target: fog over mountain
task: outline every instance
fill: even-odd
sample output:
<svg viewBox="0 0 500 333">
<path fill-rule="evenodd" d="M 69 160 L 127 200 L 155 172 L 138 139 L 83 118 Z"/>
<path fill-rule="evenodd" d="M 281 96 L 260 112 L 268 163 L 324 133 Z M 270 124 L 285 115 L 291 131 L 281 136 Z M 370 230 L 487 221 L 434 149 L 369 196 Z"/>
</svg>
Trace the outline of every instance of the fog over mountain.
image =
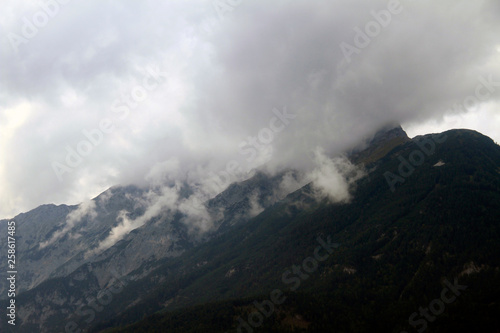
<svg viewBox="0 0 500 333">
<path fill-rule="evenodd" d="M 0 39 L 0 60 L 3 65 L 0 81 L 0 218 L 8 218 L 46 202 L 77 204 L 86 201 L 115 184 L 147 185 L 144 216 L 131 217 L 124 211 L 119 224 L 99 246 L 103 249 L 163 209 L 178 210 L 193 218 L 193 231 L 211 229 L 211 220 L 202 203 L 224 189 L 230 182 L 248 178 L 254 169 L 264 169 L 272 173 L 287 167 L 304 171 L 302 182 L 313 181 L 319 192 L 339 201 L 349 199 L 349 186 L 343 174 L 360 172 L 343 159 L 324 160 L 356 146 L 386 124 L 421 125 L 429 121 L 438 123 L 453 115 L 478 114 L 492 116 L 474 121 L 474 127 L 484 124 L 494 133 L 500 133 L 499 103 L 500 89 L 500 6 L 498 1 L 359 1 L 167 1 L 111 1 L 89 2 L 65 1 L 22 2 L 11 0 L 2 2 L 0 22 L 4 38 Z M 88 202 L 71 213 L 63 230 L 39 246 L 43 247 L 65 235 L 80 218 L 93 216 Z M 187 184 L 192 192 L 181 193 Z M 342 193 L 328 192 L 333 186 Z"/>
</svg>

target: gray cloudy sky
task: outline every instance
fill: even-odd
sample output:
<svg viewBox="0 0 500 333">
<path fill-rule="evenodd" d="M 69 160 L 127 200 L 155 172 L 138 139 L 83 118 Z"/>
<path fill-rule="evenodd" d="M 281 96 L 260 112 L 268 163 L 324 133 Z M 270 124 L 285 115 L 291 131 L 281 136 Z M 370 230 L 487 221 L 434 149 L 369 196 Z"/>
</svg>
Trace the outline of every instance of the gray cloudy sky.
<svg viewBox="0 0 500 333">
<path fill-rule="evenodd" d="M 319 146 L 330 156 L 351 146 L 386 123 L 401 123 L 411 136 L 453 128 L 473 128 L 500 142 L 500 2 L 480 0 L 400 1 L 321 0 L 115 1 L 44 0 L 40 1 L 4 0 L 0 7 L 1 38 L 0 43 L 0 218 L 10 217 L 44 203 L 77 203 L 87 200 L 113 185 L 130 183 L 155 184 L 183 178 L 194 184 L 203 184 L 217 173 L 228 169 L 227 162 L 245 170 L 264 165 L 272 170 L 285 166 L 308 168 Z"/>
</svg>

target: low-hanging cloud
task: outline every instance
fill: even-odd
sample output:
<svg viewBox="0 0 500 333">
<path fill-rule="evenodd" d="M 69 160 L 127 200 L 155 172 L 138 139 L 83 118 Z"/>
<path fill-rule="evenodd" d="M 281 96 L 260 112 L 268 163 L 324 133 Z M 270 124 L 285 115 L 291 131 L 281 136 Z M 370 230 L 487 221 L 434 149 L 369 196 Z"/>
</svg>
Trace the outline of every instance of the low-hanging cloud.
<svg viewBox="0 0 500 333">
<path fill-rule="evenodd" d="M 147 186 L 182 181 L 200 187 L 198 201 L 203 202 L 214 193 L 205 187 L 212 174 L 227 169 L 228 161 L 237 160 L 244 170 L 251 169 L 238 145 L 268 126 L 274 109 L 284 107 L 297 117 L 265 147 L 265 167 L 272 172 L 287 168 L 313 172 L 316 161 L 310 157 L 316 147 L 322 148 L 326 156 L 338 155 L 388 123 L 416 123 L 432 120 L 441 121 L 445 115 L 464 113 L 484 105 L 499 105 L 500 87 L 500 5 L 494 0 L 462 1 L 400 1 L 401 11 L 393 15 L 389 23 L 348 61 L 340 46 L 343 42 L 354 45 L 358 28 L 362 30 L 374 19 L 373 14 L 388 9 L 387 0 L 326 1 L 244 1 L 223 14 L 222 21 L 209 0 L 190 2 L 69 2 L 32 38 L 15 52 L 7 37 L 0 41 L 0 61 L 7 64 L 0 80 L 0 189 L 1 215 L 9 216 L 48 202 L 73 204 L 84 201 L 113 185 L 134 183 Z M 52 167 L 54 161 L 66 163 L 68 148 L 76 150 L 79 143 L 88 139 L 84 133 L 99 128 L 102 119 L 108 119 L 113 127 L 82 161 L 59 181 Z M 37 4 L 8 0 L 0 16 L 2 31 L 22 34 L 24 16 L 30 20 L 41 7 Z M 488 97 L 467 108 L 455 108 L 466 96 L 473 95 L 481 77 L 490 82 Z M 142 223 L 141 219 L 127 222 L 125 213 L 120 221 L 124 225 L 112 234 L 115 240 Z M 140 95 L 152 67 L 158 78 L 157 87 Z M 316 182 L 325 183 L 332 166 L 323 162 L 324 171 L 316 173 Z M 203 25 L 217 19 L 217 27 L 208 33 Z M 162 210 L 167 204 L 151 202 Z M 127 116 L 117 110 L 129 109 Z M 235 172 L 242 179 L 248 174 Z M 203 220 L 203 210 L 196 213 Z"/>
<path fill-rule="evenodd" d="M 89 200 L 80 204 L 76 209 L 72 211 L 67 215 L 65 223 L 61 229 L 53 233 L 49 240 L 40 243 L 38 248 L 42 249 L 52 244 L 56 241 L 60 239 L 74 229 L 74 228 L 82 219 L 87 218 L 91 221 L 97 217 L 96 204 L 94 200 Z M 69 237 L 78 238 L 78 234 L 74 234 Z"/>
<path fill-rule="evenodd" d="M 109 248 L 122 239 L 133 230 L 137 229 L 153 218 L 160 215 L 160 213 L 170 211 L 175 208 L 175 206 L 178 200 L 178 186 L 171 187 L 165 186 L 158 191 L 150 190 L 145 196 L 143 204 L 146 208 L 145 212 L 140 216 L 134 219 L 129 217 L 129 212 L 125 210 L 120 211 L 117 217 L 118 224 L 110 230 L 109 234 L 104 240 L 100 241 L 97 247 L 87 253 L 87 256 L 101 252 Z"/>
<path fill-rule="evenodd" d="M 331 159 L 326 156 L 321 148 L 317 148 L 314 152 L 315 167 L 311 172 L 306 175 L 306 179 L 310 180 L 314 190 L 314 194 L 317 199 L 327 198 L 331 202 L 348 202 L 351 198 L 351 190 L 355 182 L 366 175 L 365 171 L 359 167 L 352 164 L 347 157 L 342 156 Z"/>
<path fill-rule="evenodd" d="M 143 226 L 154 218 L 160 217 L 165 218 L 166 214 L 171 218 L 176 213 L 182 214 L 181 222 L 187 227 L 188 232 L 196 236 L 204 233 L 213 229 L 214 225 L 214 217 L 209 212 L 205 204 L 205 198 L 198 192 L 194 192 L 186 197 L 182 195 L 183 186 L 180 182 L 176 181 L 173 185 L 166 185 L 153 187 L 141 198 L 135 198 L 145 209 L 144 213 L 135 218 L 131 218 L 129 212 L 125 210 L 120 211 L 116 219 L 118 224 L 110 230 L 106 238 L 99 242 L 96 248 L 89 251 L 86 256 L 97 254 L 109 248 L 121 240 L 132 231 Z"/>
</svg>

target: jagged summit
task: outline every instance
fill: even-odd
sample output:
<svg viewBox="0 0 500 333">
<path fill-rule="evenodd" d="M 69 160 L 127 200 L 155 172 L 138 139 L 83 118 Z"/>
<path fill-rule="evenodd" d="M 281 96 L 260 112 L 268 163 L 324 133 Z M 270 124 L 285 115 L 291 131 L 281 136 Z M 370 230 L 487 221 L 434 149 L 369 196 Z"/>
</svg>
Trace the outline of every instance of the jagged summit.
<svg viewBox="0 0 500 333">
<path fill-rule="evenodd" d="M 382 129 L 375 133 L 374 137 L 371 139 L 370 144 L 372 145 L 381 143 L 394 139 L 399 138 L 403 138 L 409 140 L 409 138 L 406 133 L 399 124 L 395 126 L 393 125 L 394 126 L 389 126 Z"/>
<path fill-rule="evenodd" d="M 455 322 L 474 331 L 489 332 L 498 309 L 490 295 L 498 295 L 498 243 L 500 207 L 500 147 L 489 138 L 471 130 L 451 130 L 443 133 L 447 139 L 434 145 L 432 153 L 424 153 L 418 139 L 410 140 L 398 125 L 375 133 L 361 150 L 351 156 L 363 161 L 373 160 L 369 176 L 358 181 L 352 201 L 340 204 L 323 201 L 310 203 L 310 185 L 302 186 L 284 198 L 274 190 L 284 177 L 289 181 L 293 174 L 271 176 L 258 172 L 252 178 L 232 185 L 207 203 L 208 212 L 222 212 L 215 222 L 220 228 L 202 241 L 191 236 L 182 215 L 165 210 L 97 256 L 84 258 L 86 251 L 93 248 L 123 221 L 118 218 L 123 209 L 129 210 L 130 220 L 145 214 L 140 189 L 133 187 L 114 187 L 95 200 L 95 206 L 45 206 L 15 218 L 19 236 L 15 244 L 24 266 L 19 278 L 18 301 L 22 306 L 16 332 L 63 332 L 68 322 L 94 332 L 143 320 L 127 328 L 117 328 L 108 332 L 166 331 L 171 332 L 201 331 L 206 332 L 236 331 L 241 322 L 234 318 L 247 319 L 255 301 L 262 305 L 272 290 L 290 291 L 302 278 L 290 270 L 291 265 L 308 264 L 319 245 L 318 236 L 327 244 L 340 244 L 339 250 L 321 251 L 322 259 L 300 287 L 301 295 L 298 299 L 291 293 L 286 294 L 287 301 L 274 307 L 276 316 L 265 318 L 262 330 L 270 333 L 274 324 L 285 332 L 290 331 L 285 318 L 305 318 L 301 323 L 310 325 L 310 332 L 324 332 L 333 324 L 336 331 L 352 331 L 352 314 L 358 314 L 359 332 L 373 332 L 373 323 L 378 324 L 380 333 L 408 327 L 408 316 L 420 306 L 439 296 L 444 273 L 450 282 L 456 276 L 461 284 L 470 286 L 457 302 L 444 331 L 461 331 L 452 328 Z M 409 172 L 400 171 L 402 163 L 409 163 L 419 150 L 424 159 Z M 404 178 L 393 191 L 385 176 L 387 172 Z M 0 306 L 8 306 L 4 298 L 6 283 L 0 282 Z M 357 291 L 370 297 L 362 300 L 352 291 Z M 118 277 L 127 283 L 119 287 L 115 284 Z M 0 244 L 0 251 L 7 253 L 6 242 Z M 39 243 L 57 240 L 41 248 Z M 469 320 L 463 314 L 475 311 Z M 365 305 L 370 312 L 366 315 L 361 311 Z M 0 332 L 7 331 L 0 321 Z"/>
<path fill-rule="evenodd" d="M 406 142 L 410 141 L 410 139 L 400 125 L 389 125 L 391 126 L 386 126 L 378 131 L 371 139 L 367 140 L 366 144 L 356 150 L 350 155 L 350 159 L 357 164 L 362 163 L 367 165 L 376 161 L 383 157 L 397 146 Z"/>
</svg>

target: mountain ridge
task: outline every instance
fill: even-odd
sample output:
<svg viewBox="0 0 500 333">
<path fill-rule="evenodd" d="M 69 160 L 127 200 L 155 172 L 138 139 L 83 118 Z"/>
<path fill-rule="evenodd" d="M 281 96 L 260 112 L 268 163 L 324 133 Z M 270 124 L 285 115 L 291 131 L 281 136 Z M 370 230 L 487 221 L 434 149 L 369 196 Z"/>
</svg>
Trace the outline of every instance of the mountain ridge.
<svg viewBox="0 0 500 333">
<path fill-rule="evenodd" d="M 482 321 L 481 327 L 492 329 L 497 323 L 494 309 L 499 309 L 499 277 L 498 257 L 500 249 L 496 239 L 500 235 L 498 223 L 500 196 L 500 182 L 497 169 L 500 162 L 500 149 L 492 140 L 472 131 L 447 131 L 448 139 L 440 145 L 436 145 L 436 151 L 398 188 L 396 197 L 390 190 L 380 170 L 360 181 L 372 189 L 353 199 L 355 207 L 362 207 L 355 218 L 345 204 L 331 206 L 323 204 L 311 210 L 316 218 L 310 218 L 298 209 L 298 219 L 311 219 L 323 227 L 299 222 L 293 219 L 281 223 L 288 230 L 294 223 L 300 223 L 292 233 L 299 243 L 314 244 L 316 235 L 314 229 L 334 234 L 333 239 L 342 244 L 329 266 L 316 274 L 324 277 L 309 285 L 310 280 L 303 281 L 304 292 L 308 291 L 308 301 L 283 308 L 285 319 L 274 313 L 261 328 L 267 332 L 292 331 L 283 323 L 298 315 L 314 320 L 307 331 L 324 332 L 331 330 L 324 318 L 340 318 L 334 327 L 343 331 L 395 331 L 394 328 L 405 329 L 404 321 L 423 304 L 429 304 L 433 295 L 439 295 L 440 282 L 457 278 L 469 286 L 470 296 L 460 296 L 468 302 L 459 303 L 458 314 L 434 327 L 435 332 L 447 332 L 452 327 L 478 328 L 477 321 Z M 206 332 L 221 332 L 239 327 L 236 318 L 246 318 L 252 310 L 256 310 L 253 300 L 263 301 L 267 299 L 265 288 L 252 284 L 255 296 L 248 298 L 222 298 L 220 302 L 178 307 L 183 311 L 170 307 L 172 312 L 159 313 L 127 328 L 116 329 L 109 332 L 152 331 L 161 324 L 173 332 L 187 332 L 196 326 L 185 324 L 190 318 Z M 273 267 L 280 266 L 282 272 L 290 265 L 294 264 L 293 260 L 278 265 L 268 256 L 264 256 L 265 269 L 253 268 L 262 281 L 271 281 L 282 275 Z M 410 142 L 394 149 L 383 159 L 390 164 L 388 169 L 397 172 L 400 161 L 393 156 L 408 155 L 420 148 L 415 142 Z M 349 290 L 362 290 L 382 308 L 389 308 L 382 314 L 374 312 L 375 308 L 361 304 L 349 294 Z M 227 264 L 215 280 L 222 284 L 209 283 L 210 289 L 223 290 L 228 283 L 223 274 L 232 268 Z M 177 302 L 185 303 L 185 297 L 191 294 L 203 295 L 201 290 L 196 291 L 187 289 L 178 294 Z M 391 283 L 372 274 L 374 269 L 390 280 L 396 278 L 406 283 Z M 289 257 L 302 258 L 313 252 L 314 245 L 307 245 L 312 247 Z M 362 278 L 367 273 L 378 282 L 375 290 Z M 119 319 L 96 327 L 96 332 L 100 329 L 125 323 Z M 382 303 L 386 297 L 393 297 L 401 303 L 397 306 Z M 342 310 L 346 298 L 357 307 Z M 364 316 L 347 319 L 361 310 L 368 311 Z M 182 313 L 192 313 L 184 316 L 184 324 L 174 319 Z M 470 189 L 473 194 L 463 191 L 456 193 L 455 186 Z M 447 163 L 439 168 L 433 166 L 441 158 Z M 381 191 L 388 201 L 378 199 L 376 204 L 371 202 L 380 195 Z M 468 223 L 470 217 L 482 226 L 478 228 Z M 159 291 L 144 303 L 153 304 Z M 322 311 L 305 306 L 312 301 Z M 334 279 L 333 288 L 329 285 L 327 275 Z M 469 176 L 475 172 L 481 176 L 471 180 Z M 351 222 L 329 217 L 339 215 Z M 387 326 L 396 318 L 400 320 L 393 326 Z M 454 219 L 450 219 L 443 211 L 453 214 Z M 262 214 L 255 218 L 261 221 L 266 219 Z M 226 249 L 238 245 L 229 242 Z M 205 299 L 217 300 L 214 294 Z M 196 317 L 203 317 L 206 321 L 196 321 Z M 280 239 L 284 234 L 280 233 L 273 237 Z M 279 220 L 274 216 L 271 220 L 276 224 Z M 468 316 L 460 319 L 460 315 L 468 312 Z M 333 219 L 332 222 L 320 222 L 324 219 Z M 477 164 L 478 160 L 485 161 L 485 165 Z M 431 139 L 433 135 L 426 135 L 423 139 Z M 294 200 L 290 196 L 288 200 L 293 206 Z M 262 234 L 272 234 L 271 228 Z M 213 305 L 218 311 L 209 312 Z M 286 248 L 290 251 L 293 247 L 282 244 Z M 381 204 L 385 208 L 381 211 L 377 208 Z M 234 317 L 227 317 L 226 313 L 232 313 Z M 265 274 L 269 269 L 275 274 Z M 208 279 L 199 285 L 207 285 Z M 491 289 L 482 289 L 483 284 Z M 304 309 L 299 312 L 294 306 Z M 358 190 L 365 185 L 359 183 Z M 280 285 L 280 281 L 276 281 L 275 287 Z M 457 202 L 459 197 L 466 201 Z M 376 299 L 385 294 L 381 301 Z M 463 153 L 470 158 L 463 159 Z M 491 301 L 481 303 L 486 298 Z"/>
<path fill-rule="evenodd" d="M 114 295 L 114 301 L 101 311 L 94 311 L 93 332 L 106 327 L 125 324 L 161 309 L 172 311 L 200 306 L 204 309 L 203 303 L 218 300 L 226 304 L 228 299 L 243 299 L 252 295 L 260 300 L 274 286 L 282 284 L 279 280 L 280 271 L 293 264 L 295 258 L 302 258 L 313 251 L 318 236 L 324 237 L 333 236 L 332 240 L 341 244 L 319 276 L 329 273 L 345 282 L 345 275 L 356 277 L 366 264 L 355 255 L 356 251 L 371 252 L 367 257 L 380 258 L 373 262 L 383 262 L 389 258 L 386 252 L 373 252 L 369 249 L 379 242 L 390 244 L 404 234 L 400 230 L 409 228 L 399 222 L 385 223 L 386 219 L 400 221 L 403 216 L 411 216 L 422 221 L 422 212 L 439 211 L 436 203 L 448 202 L 441 196 L 434 194 L 457 185 L 473 189 L 469 183 L 479 182 L 481 193 L 491 193 L 492 197 L 477 196 L 470 202 L 499 202 L 499 190 L 498 170 L 500 163 L 499 147 L 492 140 L 472 131 L 457 130 L 445 132 L 447 138 L 443 143 L 434 143 L 434 151 L 401 183 L 396 186 L 396 195 L 390 191 L 390 187 L 383 175 L 387 170 L 397 173 L 401 158 L 408 159 L 411 154 L 420 149 L 421 140 L 432 140 L 432 134 L 394 146 L 380 159 L 372 162 L 368 175 L 358 181 L 352 203 L 330 204 L 328 200 L 316 201 L 311 198 L 311 186 L 307 185 L 268 205 L 262 212 L 243 223 L 230 224 L 231 218 L 250 208 L 248 194 L 265 183 L 267 175 L 261 175 L 243 184 L 232 186 L 226 194 L 235 199 L 234 214 L 228 216 L 227 227 L 206 242 L 183 250 L 178 256 L 143 262 L 127 275 L 128 285 L 125 292 Z M 95 299 L 96 291 L 112 286 L 117 279 L 109 272 L 106 259 L 79 268 L 68 276 L 45 281 L 37 287 L 20 295 L 19 299 L 25 302 L 23 327 L 28 331 L 41 323 L 27 313 L 41 307 L 32 301 L 45 294 L 45 307 L 50 306 L 51 311 L 38 314 L 48 331 L 54 330 L 58 323 L 77 321 L 83 327 L 82 318 L 67 297 L 62 306 L 55 304 L 54 292 L 64 295 L 63 290 L 72 290 L 71 295 L 76 300 Z M 480 267 L 496 267 L 476 258 L 450 270 L 475 272 Z M 438 243 L 419 240 L 418 250 L 413 249 L 410 253 L 418 261 L 428 248 L 432 252 Z M 325 282 L 318 279 L 303 281 L 304 290 L 316 292 L 326 288 Z M 401 289 L 400 296 L 413 295 L 417 280 Z M 421 207 L 401 209 L 413 201 L 420 202 Z M 229 201 L 220 197 L 211 204 L 227 205 Z M 477 216 L 476 212 L 464 212 L 468 205 L 455 207 L 470 216 Z M 491 236 L 498 234 L 497 228 L 488 221 Z M 264 191 L 259 202 L 264 203 L 272 191 Z M 128 246 L 129 242 L 120 241 L 113 251 Z M 338 292 L 328 287 L 325 291 L 337 299 Z M 366 289 L 366 285 L 359 281 L 350 287 Z M 429 226 L 418 232 L 426 239 Z M 425 217 L 431 221 L 442 214 L 436 213 Z M 489 214 L 499 214 L 493 204 Z M 293 316 L 293 309 L 284 307 L 284 311 Z M 383 231 L 385 227 L 394 236 L 388 237 Z M 283 249 L 288 249 L 286 256 L 278 255 Z M 321 320 L 315 318 L 313 325 L 321 325 Z M 433 166 L 442 159 L 444 165 L 437 167 Z M 244 275 L 253 271 L 250 281 Z M 120 308 L 120 304 L 130 304 L 127 309 Z M 401 276 L 410 279 L 409 275 L 400 271 Z M 377 206 L 385 207 L 382 212 L 377 211 Z M 451 222 L 448 217 L 442 216 L 442 220 Z M 490 249 L 499 249 L 493 242 Z M 232 309 L 242 316 L 241 309 Z M 290 299 L 299 296 L 292 292 Z M 491 274 L 491 268 L 486 268 L 486 273 Z M 420 274 L 417 269 L 413 279 Z M 476 237 L 485 237 L 479 232 Z M 484 243 L 477 248 L 484 249 Z"/>
</svg>

